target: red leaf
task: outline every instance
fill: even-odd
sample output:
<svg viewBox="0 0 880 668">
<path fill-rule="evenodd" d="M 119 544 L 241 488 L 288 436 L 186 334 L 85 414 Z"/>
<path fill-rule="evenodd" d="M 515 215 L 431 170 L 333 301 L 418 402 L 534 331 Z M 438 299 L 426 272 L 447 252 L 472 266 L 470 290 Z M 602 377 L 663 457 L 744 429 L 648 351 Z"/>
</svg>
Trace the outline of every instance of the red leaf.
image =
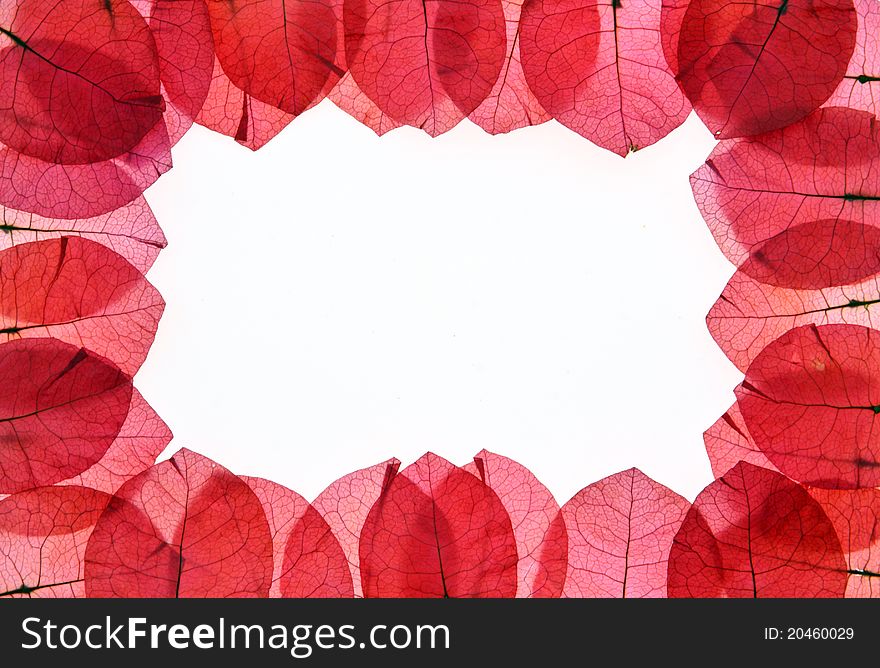
<svg viewBox="0 0 880 668">
<path fill-rule="evenodd" d="M 411 0 L 395 3 L 384 0 L 344 0 L 344 15 L 346 60 L 352 76 L 361 90 L 386 114 L 396 122 L 417 127 L 434 136 L 446 132 L 477 108 L 493 89 L 504 62 L 506 50 L 506 27 L 501 0 L 466 0 L 462 2 L 447 0 Z"/>
<path fill-rule="evenodd" d="M 105 215 L 77 220 L 66 220 L 44 217 L 0 206 L 0 250 L 24 243 L 63 236 L 78 236 L 98 242 L 117 252 L 144 274 L 150 268 L 161 250 L 168 244 L 152 211 L 144 198 L 140 197 L 130 204 Z"/>
<path fill-rule="evenodd" d="M 706 318 L 709 330 L 719 346 L 734 364 L 744 371 L 764 348 L 791 329 L 808 324 L 853 324 L 872 325 L 875 308 L 880 301 L 880 279 L 876 276 L 852 285 L 814 290 L 800 290 L 781 288 L 756 281 L 741 272 L 736 272 Z"/>
<path fill-rule="evenodd" d="M 16 0 L 0 18 L 0 97 L 9 101 L 0 115 L 0 141 L 19 153 L 51 163 L 70 165 L 106 161 L 133 150 L 162 119 L 164 105 L 160 95 L 158 59 L 154 40 L 144 20 L 127 0 L 107 0 L 98 6 L 89 0 Z"/>
<path fill-rule="evenodd" d="M 83 593 L 83 558 L 87 539 L 111 497 L 105 493 L 79 486 L 41 487 L 21 492 L 0 500 L 0 596 L 27 597 L 81 597 Z"/>
<path fill-rule="evenodd" d="M 21 338 L 52 337 L 90 350 L 111 361 L 129 376 L 133 376 L 143 363 L 152 344 L 165 303 L 158 292 L 139 271 L 120 256 L 99 243 L 77 237 L 60 237 L 16 246 L 0 252 L 0 343 Z"/>
<path fill-rule="evenodd" d="M 272 541 L 268 524 L 259 499 L 243 481 L 209 459 L 184 449 L 169 460 L 153 467 L 127 482 L 119 489 L 95 527 L 85 553 L 86 596 L 93 597 L 267 597 L 273 571 Z"/>
<path fill-rule="evenodd" d="M 661 0 L 660 39 L 664 56 L 671 72 L 679 73 L 678 60 L 678 51 L 681 28 L 689 5 L 689 0 Z"/>
<path fill-rule="evenodd" d="M 833 490 L 811 489 L 810 494 L 823 507 L 838 535 L 846 558 L 849 571 L 849 578 L 846 593 L 847 598 L 873 598 L 880 597 L 880 523 L 880 490 L 874 489 L 850 490 Z"/>
<path fill-rule="evenodd" d="M 880 272 L 880 228 L 844 220 L 826 219 L 794 226 L 780 233 L 753 251 L 740 268 L 744 274 L 769 285 L 795 289 L 816 289 L 853 283 Z"/>
<path fill-rule="evenodd" d="M 391 480 L 367 517 L 360 540 L 360 564 L 364 597 L 514 597 L 517 590 L 517 549 L 510 518 L 496 494 L 476 477 L 429 452 Z"/>
<path fill-rule="evenodd" d="M 727 412 L 712 425 L 704 434 L 704 442 L 711 466 L 713 475 L 716 479 L 721 477 L 740 461 L 747 462 L 763 468 L 775 470 L 775 468 L 752 440 L 745 425 L 737 403 L 734 403 Z"/>
<path fill-rule="evenodd" d="M 56 483 L 55 486 L 70 485 L 87 487 L 110 494 L 114 493 L 123 483 L 154 465 L 157 458 L 173 438 L 171 431 L 137 390 L 133 388 L 132 397 L 127 416 L 116 438 L 101 459 L 80 474 Z M 0 500 L 9 496 L 0 493 Z"/>
<path fill-rule="evenodd" d="M 518 559 L 517 572 L 518 577 L 517 598 L 557 598 L 561 595 L 565 582 L 568 559 L 568 540 L 564 521 L 559 506 L 547 488 L 526 468 L 514 460 L 483 450 L 464 469 L 481 480 L 495 492 L 510 517 L 517 546 Z"/>
<path fill-rule="evenodd" d="M 866 110 L 877 116 L 880 112 L 880 4 L 875 0 L 853 0 L 858 16 L 858 27 L 855 49 L 844 79 L 826 103 L 827 106 L 842 106 Z"/>
<path fill-rule="evenodd" d="M 798 124 L 754 138 L 720 142 L 704 165 L 690 177 L 695 199 L 718 245 L 730 260 L 753 276 L 760 280 L 795 287 L 824 287 L 831 278 L 840 284 L 849 283 L 880 271 L 876 250 L 880 241 L 880 233 L 876 232 L 880 198 L 880 129 L 875 118 L 866 112 L 841 108 L 826 108 L 816 112 Z M 806 255 L 804 259 L 786 251 L 790 248 Z M 804 274 L 797 285 L 792 284 L 798 274 Z M 811 253 L 811 243 L 820 250 Z M 791 229 L 791 235 L 781 234 Z"/>
<path fill-rule="evenodd" d="M 158 123 L 133 150 L 113 159 L 89 164 L 73 165 L 54 164 L 21 154 L 0 145 L 0 205 L 50 218 L 74 219 L 95 217 L 113 211 L 134 201 L 164 173 L 171 168 L 170 142 L 164 123 Z"/>
<path fill-rule="evenodd" d="M 330 485 L 316 498 L 312 505 L 321 515 L 328 524 L 338 541 L 348 562 L 353 584 L 355 597 L 363 598 L 363 589 L 361 583 L 359 552 L 361 534 L 369 513 L 393 477 L 397 475 L 400 462 L 396 459 L 391 459 L 368 468 L 356 471 L 341 478 Z"/>
<path fill-rule="evenodd" d="M 50 485 L 83 472 L 102 457 L 119 433 L 127 414 L 132 394 L 131 379 L 109 362 L 88 351 L 54 339 L 26 339 L 0 344 L 0 376 L 4 381 L 0 386 L 0 493 L 12 493 L 39 486 Z"/>
<path fill-rule="evenodd" d="M 266 514 L 273 542 L 274 568 L 272 583 L 269 592 L 269 597 L 314 598 L 349 598 L 354 596 L 351 575 L 346 557 L 328 524 L 308 502 L 295 492 L 273 482 L 258 478 L 242 477 L 258 497 Z"/>
<path fill-rule="evenodd" d="M 676 16 L 666 31 L 679 29 L 676 75 L 699 116 L 717 137 L 726 138 L 758 134 L 787 126 L 805 117 L 828 99 L 843 79 L 855 45 L 857 19 L 852 0 L 776 0 L 771 4 L 743 3 L 730 0 L 690 0 L 679 27 Z"/>
<path fill-rule="evenodd" d="M 507 50 L 500 74 L 492 90 L 479 106 L 469 115 L 469 119 L 491 134 L 505 133 L 519 128 L 541 124 L 551 119 L 551 115 L 546 112 L 528 86 L 521 62 L 520 45 L 520 31 L 523 0 L 502 0 L 502 4 L 506 23 Z"/>
<path fill-rule="evenodd" d="M 231 137 L 241 144 L 256 151 L 270 141 L 294 119 L 295 115 L 281 110 L 276 107 L 257 100 L 230 81 L 219 61 L 215 59 L 213 76 L 207 100 L 196 121 L 209 129 Z M 312 100 L 309 107 L 321 101 L 325 94 L 330 94 L 336 90 L 337 79 L 344 69 L 344 38 L 341 15 L 342 11 L 341 0 L 330 0 L 330 6 L 334 14 L 336 53 L 336 64 L 331 67 L 331 73 L 319 95 Z"/>
<path fill-rule="evenodd" d="M 666 596 L 667 558 L 673 540 L 690 505 L 687 500 L 651 479 L 637 469 L 633 468 L 598 481 L 578 492 L 562 509 L 569 536 L 570 550 L 568 571 L 564 593 L 566 597 L 633 598 L 662 598 Z"/>
<path fill-rule="evenodd" d="M 162 93 L 166 102 L 165 119 L 172 145 L 177 143 L 190 128 L 205 102 L 211 84 L 214 62 L 213 40 L 207 6 L 203 0 L 129 0 L 136 6 L 147 21 L 156 43 L 159 60 Z"/>
<path fill-rule="evenodd" d="M 335 105 L 361 123 L 373 130 L 379 137 L 389 131 L 398 128 L 402 124 L 393 120 L 378 107 L 358 86 L 348 71 L 330 92 L 328 97 Z"/>
<path fill-rule="evenodd" d="M 663 58 L 660 40 L 660 0 L 646 0 L 632 3 L 615 0 L 530 0 L 524 5 L 521 30 L 523 66 L 529 85 L 543 107 L 557 120 L 602 147 L 624 156 L 629 152 L 657 142 L 684 121 L 691 109 Z"/>
<path fill-rule="evenodd" d="M 232 83 L 255 99 L 293 115 L 302 113 L 322 97 L 343 73 L 337 65 L 337 20 L 331 0 L 241 0 L 233 4 L 222 0 L 210 0 L 208 4 L 217 58 Z"/>
<path fill-rule="evenodd" d="M 669 557 L 668 595 L 672 598 L 743 597 L 765 598 L 780 597 L 842 597 L 847 579 L 846 566 L 838 538 L 830 521 L 816 501 L 800 486 L 778 473 L 741 462 L 721 478 L 710 484 L 695 500 L 674 540 Z"/>
<path fill-rule="evenodd" d="M 224 73 L 219 62 L 215 61 L 213 76 L 207 99 L 196 121 L 209 129 L 233 138 L 239 143 L 253 150 L 258 150 L 272 139 L 292 121 L 294 116 L 257 100 L 235 86 Z"/>
<path fill-rule="evenodd" d="M 880 438 L 875 434 L 874 424 L 880 409 L 880 397 L 875 377 L 880 371 L 880 331 L 853 325 L 808 325 L 793 330 L 776 340 L 758 355 L 747 371 L 745 380 L 736 391 L 738 403 L 749 432 L 756 444 L 781 472 L 802 483 L 825 488 L 858 488 L 880 486 Z"/>
</svg>

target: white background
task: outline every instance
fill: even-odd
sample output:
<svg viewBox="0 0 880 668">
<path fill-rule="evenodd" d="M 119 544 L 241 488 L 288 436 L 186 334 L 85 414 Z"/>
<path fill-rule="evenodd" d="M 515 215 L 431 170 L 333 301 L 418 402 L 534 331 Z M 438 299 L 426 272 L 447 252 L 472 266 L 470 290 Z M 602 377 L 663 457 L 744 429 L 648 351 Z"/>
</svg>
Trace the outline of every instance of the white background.
<svg viewBox="0 0 880 668">
<path fill-rule="evenodd" d="M 692 199 L 688 178 L 713 148 L 711 135 L 694 116 L 664 141 L 621 160 L 554 122 L 494 138 L 466 121 L 437 140 L 408 127 L 379 138 L 326 101 L 297 120 L 257 154 L 198 126 L 174 149 L 175 168 L 147 193 L 170 243 L 148 275 L 168 302 L 155 345 L 135 383 L 176 434 L 166 456 L 181 447 L 195 449 L 238 473 L 268 477 L 312 498 L 339 476 L 396 455 L 406 465 L 429 449 L 461 465 L 484 447 L 528 465 L 562 503 L 591 482 L 633 465 L 691 499 L 712 479 L 701 433 L 729 407 L 739 375 L 710 338 L 703 319 L 733 271 L 716 247 Z"/>
</svg>

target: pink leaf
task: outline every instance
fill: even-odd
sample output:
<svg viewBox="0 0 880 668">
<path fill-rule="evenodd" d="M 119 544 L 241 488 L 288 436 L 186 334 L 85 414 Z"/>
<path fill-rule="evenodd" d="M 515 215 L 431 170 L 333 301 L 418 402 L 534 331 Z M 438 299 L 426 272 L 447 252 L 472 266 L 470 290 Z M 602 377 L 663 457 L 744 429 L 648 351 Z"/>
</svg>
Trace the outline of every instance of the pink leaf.
<svg viewBox="0 0 880 668">
<path fill-rule="evenodd" d="M 172 440 L 172 432 L 137 390 L 133 389 L 131 402 L 127 417 L 118 434 L 101 459 L 80 474 L 67 480 L 55 483 L 59 485 L 80 485 L 90 487 L 103 492 L 113 493 L 125 482 L 154 465 L 157 458 Z"/>
<path fill-rule="evenodd" d="M 659 30 L 661 9 L 660 0 L 623 1 L 615 0 L 592 0 L 586 3 L 573 0 L 530 0 L 524 5 L 521 30 L 523 66 L 529 85 L 540 103 L 555 119 L 602 147 L 624 156 L 631 151 L 655 143 L 681 124 L 691 110 L 663 56 Z"/>
<path fill-rule="evenodd" d="M 83 472 L 65 480 L 59 481 L 54 485 L 70 485 L 90 487 L 96 490 L 112 494 L 125 482 L 154 465 L 156 460 L 172 439 L 171 431 L 138 391 L 133 388 L 131 402 L 127 416 L 117 436 L 100 459 Z M 8 496 L 0 493 L 0 500 Z"/>
<path fill-rule="evenodd" d="M 338 541 L 348 562 L 354 589 L 354 596 L 360 598 L 364 596 L 361 581 L 359 554 L 360 538 L 368 515 L 383 491 L 397 474 L 400 463 L 398 459 L 390 459 L 374 466 L 356 471 L 341 478 L 330 485 L 316 498 L 312 505 L 321 515 L 328 524 Z"/>
<path fill-rule="evenodd" d="M 379 137 L 389 131 L 398 128 L 402 124 L 393 120 L 378 107 L 357 85 L 350 73 L 346 73 L 331 91 L 328 97 L 335 105 L 361 123 L 374 131 Z"/>
<path fill-rule="evenodd" d="M 660 38 L 664 56 L 671 72 L 679 73 L 678 58 L 678 49 L 681 30 L 690 0 L 661 0 Z"/>
<path fill-rule="evenodd" d="M 63 236 L 78 236 L 101 243 L 121 255 L 144 274 L 150 268 L 161 250 L 168 244 L 152 211 L 144 198 L 140 197 L 133 202 L 110 213 L 91 218 L 72 220 L 48 218 L 11 209 L 0 206 L 0 250 L 20 244 L 47 238 L 57 238 Z"/>
<path fill-rule="evenodd" d="M 106 452 L 97 462 L 81 473 L 65 480 L 57 482 L 55 486 L 77 486 L 88 487 L 111 495 L 125 482 L 154 465 L 157 458 L 172 440 L 172 434 L 167 426 L 149 405 L 137 390 L 133 389 L 128 415 L 117 436 Z M 10 495 L 0 494 L 0 502 Z"/>
<path fill-rule="evenodd" d="M 354 595 L 351 576 L 346 558 L 329 525 L 313 507 L 298 494 L 280 485 L 260 478 L 242 477 L 258 497 L 265 511 L 273 541 L 274 567 L 272 583 L 269 593 L 269 597 L 320 598 L 349 598 Z"/>
<path fill-rule="evenodd" d="M 756 281 L 740 271 L 734 275 L 706 318 L 709 330 L 719 346 L 734 364 L 744 371 L 764 348 L 791 329 L 808 324 L 860 324 L 873 327 L 875 317 L 875 308 L 880 301 L 880 279 L 876 276 L 851 285 L 815 290 L 778 287 Z"/>
<path fill-rule="evenodd" d="M 704 443 L 710 462 L 713 474 L 716 479 L 721 477 L 741 460 L 763 468 L 776 470 L 767 458 L 753 441 L 749 435 L 737 403 L 734 403 L 727 412 L 712 425 L 704 434 Z"/>
<path fill-rule="evenodd" d="M 83 596 L 83 559 L 87 541 L 95 524 L 111 498 L 108 494 L 81 486 L 62 486 L 58 487 L 40 487 L 17 493 L 0 501 L 0 596 L 65 598 Z"/>
<path fill-rule="evenodd" d="M 566 597 L 633 598 L 662 598 L 666 597 L 667 557 L 673 540 L 690 505 L 687 500 L 649 478 L 637 469 L 633 468 L 603 479 L 583 489 L 563 506 L 562 512 L 568 530 L 570 549 L 568 571 L 564 593 Z"/>
<path fill-rule="evenodd" d="M 816 289 L 853 283 L 880 272 L 880 256 L 877 251 L 880 246 L 880 228 L 837 219 L 824 219 L 793 226 L 778 234 L 753 251 L 740 268 L 742 273 L 768 285 L 796 289 Z"/>
<path fill-rule="evenodd" d="M 520 44 L 521 14 L 524 0 L 502 0 L 506 26 L 507 51 L 500 74 L 491 92 L 469 116 L 469 119 L 491 134 L 505 133 L 524 127 L 541 124 L 551 119 L 551 115 L 546 112 L 528 86 L 521 62 Z"/>
<path fill-rule="evenodd" d="M 865 110 L 877 116 L 880 112 L 880 4 L 875 0 L 853 0 L 858 16 L 858 27 L 855 49 L 844 79 L 826 103 L 826 106 L 841 106 Z"/>
<path fill-rule="evenodd" d="M 164 123 L 159 123 L 129 152 L 109 160 L 88 164 L 66 165 L 54 164 L 21 154 L 0 145 L 0 205 L 49 218 L 73 219 L 92 218 L 111 212 L 134 201 L 163 174 L 171 168 L 170 142 Z"/>
<path fill-rule="evenodd" d="M 230 137 L 250 150 L 258 150 L 272 139 L 292 121 L 295 116 L 253 98 L 232 83 L 223 71 L 219 63 L 215 61 L 214 72 L 207 99 L 196 121 L 207 128 Z"/>
</svg>

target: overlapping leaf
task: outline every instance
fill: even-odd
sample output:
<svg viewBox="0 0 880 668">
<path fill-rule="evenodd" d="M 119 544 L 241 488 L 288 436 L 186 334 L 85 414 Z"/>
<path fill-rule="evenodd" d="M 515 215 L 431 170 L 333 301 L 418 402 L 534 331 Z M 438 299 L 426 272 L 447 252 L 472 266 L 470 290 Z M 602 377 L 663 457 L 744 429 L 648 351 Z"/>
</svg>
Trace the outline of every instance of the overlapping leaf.
<svg viewBox="0 0 880 668">
<path fill-rule="evenodd" d="M 449 130 L 478 107 L 493 89 L 503 66 L 506 53 L 506 24 L 501 0 L 467 0 L 460 2 L 445 0 L 410 0 L 394 3 L 383 0 L 344 0 L 345 56 L 350 73 L 360 90 L 394 121 L 419 128 L 434 136 Z"/>
<path fill-rule="evenodd" d="M 669 555 L 668 574 L 668 597 L 803 597 L 843 597 L 847 584 L 847 568 L 838 538 L 830 521 L 818 503 L 800 486 L 778 473 L 742 462 L 701 492 L 688 512 L 675 538 Z"/>
<path fill-rule="evenodd" d="M 160 463 L 125 483 L 116 493 L 95 526 L 85 553 L 85 594 L 91 597 L 266 597 L 272 584 L 273 572 L 272 536 L 261 502 L 247 484 L 216 463 L 188 450 L 181 450 L 168 461 Z"/>
<path fill-rule="evenodd" d="M 118 434 L 101 458 L 86 470 L 72 478 L 58 482 L 57 485 L 79 485 L 93 488 L 108 493 L 113 493 L 125 482 L 154 465 L 156 460 L 172 439 L 172 432 L 137 390 L 133 388 L 131 402 L 127 416 Z"/>
<path fill-rule="evenodd" d="M 390 3 L 373 0 L 302 2 L 193 0 L 13 0 L 0 13 L 0 186 L 0 355 L 0 594 L 26 596 L 663 596 L 789 596 L 876 595 L 878 578 L 876 516 L 880 448 L 871 434 L 880 403 L 873 393 L 880 354 L 872 319 L 880 288 L 880 142 L 876 122 L 877 7 L 868 1 L 796 0 L 749 6 L 722 0 L 644 0 L 573 5 L 562 0 L 483 0 Z M 256 150 L 325 95 L 380 134 L 407 123 L 439 135 L 467 116 L 493 134 L 555 118 L 620 155 L 654 142 L 680 124 L 689 109 L 684 93 L 718 137 L 765 134 L 723 141 L 692 181 L 697 203 L 725 254 L 740 267 L 708 318 L 711 334 L 746 375 L 735 404 L 704 436 L 716 478 L 689 510 L 686 501 L 632 468 L 585 488 L 561 510 L 550 493 L 523 465 L 485 450 L 463 469 L 429 453 L 401 473 L 396 459 L 344 476 L 310 504 L 293 491 L 262 479 L 242 479 L 186 449 L 155 466 L 172 433 L 130 384 L 152 341 L 163 301 L 143 276 L 166 241 L 141 193 L 171 166 L 169 150 L 195 120 Z"/>
<path fill-rule="evenodd" d="M 379 137 L 389 131 L 401 127 L 402 124 L 392 119 L 374 102 L 361 90 L 349 72 L 347 72 L 334 87 L 327 97 L 342 110 L 364 125 L 373 130 Z"/>
<path fill-rule="evenodd" d="M 242 0 L 233 4 L 222 0 L 208 0 L 217 58 L 232 84 L 254 99 L 293 115 L 301 114 L 329 90 L 343 72 L 337 64 L 338 35 L 336 14 L 331 0 Z"/>
<path fill-rule="evenodd" d="M 704 443 L 714 477 L 718 479 L 739 462 L 744 461 L 760 467 L 776 470 L 773 465 L 755 444 L 749 435 L 737 403 L 734 403 L 711 427 L 704 432 Z"/>
<path fill-rule="evenodd" d="M 142 16 L 127 0 L 109 0 L 99 7 L 86 0 L 17 0 L 6 4 L 0 14 L 0 107 L 0 205 L 51 218 L 77 219 L 99 216 L 130 203 L 170 167 L 169 139 L 163 116 L 165 105 L 160 92 L 160 64 L 154 37 Z"/>
<path fill-rule="evenodd" d="M 127 0 L 108 0 L 99 7 L 87 0 L 13 0 L 0 17 L 0 100 L 0 142 L 20 154 L 59 164 L 83 164 L 108 160 L 133 150 L 162 119 L 164 105 L 160 94 L 158 57 L 155 42 L 145 21 Z"/>
<path fill-rule="evenodd" d="M 82 596 L 84 591 L 83 558 L 88 538 L 95 524 L 111 498 L 108 494 L 80 486 L 35 487 L 0 500 L 0 596 L 65 598 Z"/>
<path fill-rule="evenodd" d="M 118 435 L 127 416 L 132 394 L 131 379 L 110 362 L 82 348 L 53 339 L 23 339 L 0 344 L 0 376 L 4 381 L 0 386 L 0 495 L 55 483 L 80 474 L 101 459 Z"/>
<path fill-rule="evenodd" d="M 836 107 L 819 110 L 798 124 L 757 137 L 720 142 L 705 164 L 690 177 L 696 201 L 718 245 L 731 261 L 757 280 L 790 287 L 821 287 L 851 283 L 880 271 L 880 234 L 877 230 L 880 211 L 880 129 L 874 117 L 866 112 Z"/>
<path fill-rule="evenodd" d="M 141 473 L 155 464 L 156 459 L 172 439 L 172 432 L 137 390 L 133 388 L 131 401 L 126 418 L 118 434 L 101 458 L 81 473 L 53 484 L 61 486 L 66 485 L 82 486 L 108 493 L 114 493 L 123 483 Z M 0 493 L 0 501 L 9 495 Z"/>
<path fill-rule="evenodd" d="M 23 155 L 0 144 L 0 205 L 45 217 L 70 220 L 101 216 L 133 202 L 163 174 L 171 168 L 170 141 L 164 123 L 158 123 L 134 148 L 120 156 L 100 162 L 70 165 L 49 163 L 38 158 Z"/>
<path fill-rule="evenodd" d="M 362 598 L 364 594 L 361 582 L 360 559 L 359 555 L 361 534 L 370 511 L 390 482 L 398 473 L 400 462 L 396 459 L 391 459 L 368 468 L 355 471 L 332 483 L 316 498 L 312 505 L 321 515 L 333 532 L 348 561 L 355 597 Z"/>
<path fill-rule="evenodd" d="M 661 0 L 661 14 L 660 21 L 661 25 L 660 38 L 663 54 L 670 69 L 676 76 L 679 71 L 678 59 L 679 39 L 682 26 L 689 4 L 689 0 Z"/>
<path fill-rule="evenodd" d="M 592 0 L 586 3 L 569 0 L 531 0 L 524 5 L 521 30 L 523 67 L 527 81 L 541 105 L 556 119 L 600 146 L 624 156 L 630 151 L 655 143 L 684 121 L 691 110 L 664 58 L 660 38 L 661 0 Z"/>
<path fill-rule="evenodd" d="M 518 576 L 517 597 L 526 598 L 555 598 L 561 595 L 565 581 L 568 562 L 569 546 L 565 523 L 560 507 L 546 487 L 525 467 L 511 459 L 483 450 L 475 456 L 473 461 L 462 468 L 481 480 L 495 492 L 510 517 L 517 546 L 518 559 L 517 572 Z"/>
<path fill-rule="evenodd" d="M 836 531 L 839 538 L 847 561 L 849 578 L 845 596 L 852 598 L 880 598 L 880 518 L 880 489 L 846 490 L 834 490 L 810 489 L 810 494 L 824 509 Z"/>
<path fill-rule="evenodd" d="M 880 113 L 880 4 L 875 0 L 853 0 L 858 16 L 858 27 L 855 49 L 843 80 L 827 102 L 826 106 L 842 106 L 869 111 L 876 116 Z"/>
<path fill-rule="evenodd" d="M 258 478 L 243 477 L 263 505 L 273 542 L 274 568 L 269 597 L 320 598 L 345 598 L 354 596 L 351 575 L 346 557 L 328 524 L 314 508 L 298 494 L 276 483 Z"/>
<path fill-rule="evenodd" d="M 294 116 L 272 106 L 258 101 L 233 84 L 223 71 L 219 62 L 215 61 L 211 83 L 206 101 L 196 121 L 207 128 L 230 137 L 239 143 L 253 150 L 257 150 L 271 140 L 293 120 Z"/>
<path fill-rule="evenodd" d="M 75 220 L 48 218 L 7 208 L 0 205 L 0 250 L 19 244 L 64 236 L 78 236 L 98 242 L 118 253 L 144 274 L 149 269 L 167 242 L 150 207 L 142 196 L 134 201 L 110 213 L 90 218 Z"/>
<path fill-rule="evenodd" d="M 667 558 L 673 539 L 678 531 L 690 505 L 687 500 L 651 479 L 637 469 L 630 469 L 601 480 L 583 489 L 564 505 L 562 510 L 569 537 L 570 548 L 568 574 L 565 583 L 565 597 L 633 598 L 662 598 L 666 596 Z"/>
<path fill-rule="evenodd" d="M 137 269 L 120 256 L 99 243 L 77 237 L 61 237 L 16 246 L 0 252 L 0 342 L 22 338 L 50 337 L 82 347 L 110 360 L 126 374 L 133 376 L 145 359 L 153 340 L 165 304 L 158 292 Z"/>
<path fill-rule="evenodd" d="M 469 119 L 491 134 L 505 133 L 520 128 L 540 124 L 549 120 L 552 116 L 546 112 L 530 89 L 522 66 L 521 45 L 521 17 L 524 0 L 502 0 L 506 29 L 507 51 L 501 71 L 491 91 L 475 110 L 469 114 Z"/>
<path fill-rule="evenodd" d="M 676 76 L 695 110 L 713 134 L 722 139 L 758 134 L 787 126 L 803 118 L 826 101 L 842 81 L 855 46 L 857 19 L 852 0 L 775 0 L 769 3 L 745 3 L 728 0 L 690 0 L 682 16 L 673 10 L 666 13 L 671 22 L 662 26 L 668 33 L 667 44 L 674 44 L 677 36 Z"/>
<path fill-rule="evenodd" d="M 807 325 L 790 331 L 765 348 L 749 367 L 744 381 L 736 391 L 738 404 L 749 433 L 757 446 L 781 472 L 802 483 L 819 487 L 847 489 L 880 486 L 880 445 L 874 423 L 880 413 L 880 397 L 876 378 L 880 370 L 880 331 L 854 325 Z"/>
<path fill-rule="evenodd" d="M 517 547 L 510 518 L 497 495 L 478 478 L 429 452 L 391 480 L 368 515 L 360 537 L 360 569 L 364 597 L 514 597 L 517 590 Z"/>
<path fill-rule="evenodd" d="M 214 62 L 213 42 L 207 6 L 203 0 L 131 0 L 147 21 L 156 43 L 162 94 L 166 105 L 164 117 L 172 145 L 178 142 L 189 129 L 205 103 L 211 82 Z"/>
<path fill-rule="evenodd" d="M 855 284 L 817 290 L 783 288 L 755 280 L 742 271 L 738 271 L 732 278 L 707 316 L 709 331 L 724 353 L 744 372 L 760 352 L 777 338 L 794 328 L 808 324 L 859 324 L 869 326 L 880 325 L 875 311 L 880 301 L 880 281 L 876 275 Z M 849 256 L 841 255 L 845 261 Z"/>
</svg>

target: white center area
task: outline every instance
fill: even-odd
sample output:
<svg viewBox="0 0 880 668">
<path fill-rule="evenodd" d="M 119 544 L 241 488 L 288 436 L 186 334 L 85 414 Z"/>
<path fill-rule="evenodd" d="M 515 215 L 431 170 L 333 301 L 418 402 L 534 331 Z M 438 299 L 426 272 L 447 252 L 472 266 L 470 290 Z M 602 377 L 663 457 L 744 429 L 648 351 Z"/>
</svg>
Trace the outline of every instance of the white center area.
<svg viewBox="0 0 880 668">
<path fill-rule="evenodd" d="M 740 375 L 715 346 L 703 320 L 733 270 L 716 247 L 693 201 L 687 177 L 712 150 L 713 138 L 694 116 L 664 141 L 621 160 L 554 122 L 493 138 L 467 121 L 437 140 L 408 127 L 379 138 L 325 100 L 256 154 L 198 126 L 174 149 L 175 168 L 146 194 L 170 242 L 148 275 L 168 304 L 152 353 L 135 383 L 176 434 L 167 455 L 183 446 L 199 451 L 238 473 L 270 478 L 313 498 L 336 477 L 396 455 L 406 465 L 429 449 L 461 465 L 485 447 L 527 465 L 562 502 L 594 480 L 633 466 L 692 499 L 712 478 L 701 435 L 728 407 Z"/>
</svg>

